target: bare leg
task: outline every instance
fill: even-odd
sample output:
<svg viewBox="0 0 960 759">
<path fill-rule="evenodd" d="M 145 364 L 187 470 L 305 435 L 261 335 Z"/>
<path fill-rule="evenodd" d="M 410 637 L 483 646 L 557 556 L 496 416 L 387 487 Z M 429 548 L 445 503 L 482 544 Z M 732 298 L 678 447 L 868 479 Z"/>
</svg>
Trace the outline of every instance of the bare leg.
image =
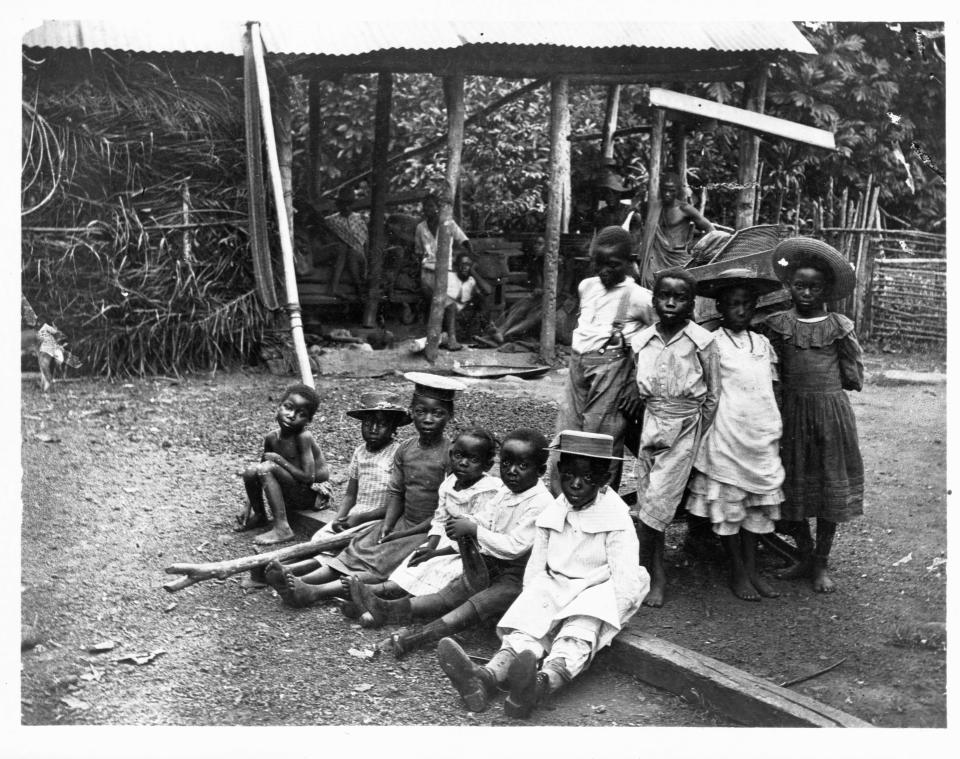
<svg viewBox="0 0 960 759">
<path fill-rule="evenodd" d="M 451 351 L 458 351 L 462 349 L 462 345 L 457 341 L 456 328 L 456 320 L 457 310 L 455 305 L 451 304 L 445 308 L 443 316 L 446 331 L 448 336 L 445 347 Z"/>
<path fill-rule="evenodd" d="M 252 529 L 266 525 L 267 521 L 261 481 L 257 465 L 245 470 L 242 476 L 247 498 L 244 510 L 237 517 L 237 531 L 242 531 Z"/>
<path fill-rule="evenodd" d="M 351 248 L 347 253 L 347 267 L 352 278 L 358 295 L 363 297 L 363 284 L 365 276 L 365 267 L 366 261 L 362 253 Z"/>
<path fill-rule="evenodd" d="M 338 247 L 338 253 L 334 265 L 328 291 L 329 295 L 336 295 L 339 288 L 341 277 L 347 261 L 348 252 L 346 244 Z"/>
<path fill-rule="evenodd" d="M 290 563 L 285 565 L 295 576 L 301 577 L 322 567 L 322 565 L 320 561 L 314 558 L 308 558 L 297 562 Z"/>
<path fill-rule="evenodd" d="M 760 596 L 750 579 L 744 566 L 741 533 L 719 536 L 728 557 L 730 568 L 730 587 L 735 596 L 745 601 L 761 601 Z"/>
<path fill-rule="evenodd" d="M 638 527 L 638 536 L 640 544 L 640 563 L 648 569 L 651 577 L 651 584 L 650 589 L 642 604 L 655 608 L 663 607 L 666 581 L 665 568 L 663 564 L 663 557 L 665 542 L 664 533 L 656 530 L 641 522 Z"/>
<path fill-rule="evenodd" d="M 262 481 L 265 494 L 274 516 L 274 525 L 271 530 L 256 537 L 254 542 L 259 545 L 268 545 L 287 541 L 293 539 L 294 533 L 288 523 L 283 493 L 283 485 L 293 486 L 295 482 L 287 471 L 272 462 L 262 462 L 260 467 Z"/>
<path fill-rule="evenodd" d="M 811 577 L 813 570 L 813 542 L 807 520 L 779 523 L 782 529 L 788 530 L 787 534 L 791 535 L 795 538 L 800 559 L 796 562 L 775 574 L 778 579 L 792 580 Z"/>
<path fill-rule="evenodd" d="M 817 526 L 816 545 L 814 559 L 812 581 L 814 592 L 829 593 L 836 591 L 836 585 L 827 574 L 827 562 L 832 546 L 836 530 L 836 523 L 822 518 L 817 518 Z"/>
<path fill-rule="evenodd" d="M 741 530 L 740 535 L 744 569 L 752 585 L 765 598 L 778 598 L 780 594 L 759 572 L 756 565 L 756 555 L 757 535 L 749 531 Z"/>
<path fill-rule="evenodd" d="M 266 566 L 265 577 L 267 581 L 278 593 L 285 604 L 297 608 L 305 607 L 322 600 L 339 594 L 341 587 L 339 580 L 320 585 L 309 585 L 293 575 L 290 571 L 278 562 L 272 561 Z"/>
<path fill-rule="evenodd" d="M 38 352 L 37 356 L 39 368 L 41 391 L 45 393 L 49 391 L 52 386 L 52 365 L 53 357 L 46 353 Z"/>
</svg>

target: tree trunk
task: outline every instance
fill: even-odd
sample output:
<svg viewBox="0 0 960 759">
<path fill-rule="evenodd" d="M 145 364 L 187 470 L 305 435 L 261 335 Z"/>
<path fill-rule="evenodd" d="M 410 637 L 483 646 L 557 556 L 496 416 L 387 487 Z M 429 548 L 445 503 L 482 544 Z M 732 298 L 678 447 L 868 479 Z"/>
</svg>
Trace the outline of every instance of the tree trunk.
<svg viewBox="0 0 960 759">
<path fill-rule="evenodd" d="M 368 295 L 363 321 L 365 327 L 374 327 L 381 295 L 380 289 L 386 237 L 385 220 L 386 199 L 389 181 L 387 161 L 391 127 L 390 123 L 393 77 L 391 72 L 379 72 L 377 80 L 378 85 L 374 127 L 373 166 L 369 231 L 369 246 Z"/>
<path fill-rule="evenodd" d="M 752 225 L 754 218 L 754 207 L 756 194 L 753 185 L 757 180 L 759 153 L 759 137 L 756 133 L 741 129 L 739 148 L 739 183 L 745 187 L 739 191 L 735 224 L 735 229 L 741 229 Z M 763 114 L 767 80 L 767 66 L 763 65 L 755 75 L 745 82 L 744 109 Z"/>
<path fill-rule="evenodd" d="M 659 189 L 661 174 L 662 153 L 665 122 L 665 113 L 663 109 L 656 108 L 654 114 L 650 140 L 650 151 L 648 173 L 647 211 L 643 234 L 643 243 L 639 268 L 641 275 L 641 283 L 649 282 L 652 277 L 652 272 L 647 271 L 650 265 L 650 253 L 658 225 L 661 208 Z"/>
<path fill-rule="evenodd" d="M 607 159 L 612 159 L 614 155 L 614 136 L 617 127 L 619 106 L 621 91 L 621 84 L 608 85 L 607 92 L 606 108 L 602 134 L 601 157 Z"/>
<path fill-rule="evenodd" d="M 308 92 L 308 139 L 309 169 L 308 192 L 311 203 L 316 203 L 322 190 L 320 155 L 321 136 L 320 107 L 320 79 L 312 75 L 309 79 Z"/>
<path fill-rule="evenodd" d="M 686 127 L 683 123 L 677 122 L 674 126 L 673 144 L 674 154 L 674 164 L 676 168 L 676 172 L 680 180 L 680 187 L 677 189 L 680 194 L 680 199 L 684 201 L 688 200 L 685 194 L 687 187 L 687 155 L 688 135 Z"/>
</svg>

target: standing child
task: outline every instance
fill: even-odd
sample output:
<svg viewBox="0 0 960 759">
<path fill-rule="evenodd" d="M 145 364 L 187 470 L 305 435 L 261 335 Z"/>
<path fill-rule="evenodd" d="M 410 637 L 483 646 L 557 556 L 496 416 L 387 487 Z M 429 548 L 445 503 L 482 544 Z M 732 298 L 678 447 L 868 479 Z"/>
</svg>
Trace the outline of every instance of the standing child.
<svg viewBox="0 0 960 759">
<path fill-rule="evenodd" d="M 739 599 L 755 601 L 780 595 L 758 572 L 755 559 L 756 535 L 773 533 L 775 520 L 779 519 L 784 471 L 778 454 L 782 425 L 774 393 L 777 357 L 767 338 L 749 329 L 759 296 L 780 289 L 777 280 L 759 278 L 748 268 L 730 268 L 698 283 L 695 294 L 716 299 L 722 325 L 714 334 L 720 365 L 720 390 L 718 407 L 713 423 L 704 434 L 696 457 L 686 507 L 691 514 L 710 519 L 730 560 L 730 589 Z"/>
<path fill-rule="evenodd" d="M 766 322 L 772 343 L 780 358 L 783 391 L 782 414 L 784 426 L 781 453 L 786 473 L 784 488 L 786 500 L 781 513 L 795 537 L 801 557 L 797 563 L 778 575 L 783 579 L 811 578 L 815 592 L 832 592 L 836 586 L 827 573 L 827 564 L 837 525 L 862 514 L 864 474 L 854 413 L 844 390 L 861 390 L 863 381 L 862 353 L 851 320 L 839 313 L 827 312 L 825 303 L 847 297 L 855 287 L 855 276 L 851 266 L 834 248 L 816 239 L 797 237 L 782 241 L 773 252 L 773 270 L 790 292 L 794 308 L 768 317 Z M 816 517 L 816 544 L 812 540 L 807 519 Z"/>
<path fill-rule="evenodd" d="M 666 577 L 663 563 L 664 533 L 681 502 L 701 436 L 711 423 L 716 409 L 719 389 L 719 366 L 713 334 L 691 321 L 695 300 L 696 279 L 685 269 L 668 269 L 658 273 L 654 281 L 653 302 L 659 321 L 636 335 L 632 343 L 637 361 L 636 382 L 645 407 L 637 465 L 637 511 L 641 562 L 650 570 L 651 586 L 644 604 L 660 608 L 664 600 Z"/>
<path fill-rule="evenodd" d="M 438 645 L 439 663 L 471 711 L 483 711 L 501 683 L 507 682 L 510 693 L 504 708 L 509 717 L 527 718 L 535 706 L 587 668 L 598 650 L 608 645 L 640 605 L 648 586 L 647 572 L 636 563 L 638 544 L 626 505 L 607 484 L 614 440 L 608 435 L 566 430 L 560 432 L 554 450 L 558 451 L 562 494 L 537 517 L 535 542 L 524 575 L 523 590 L 497 625 L 502 646 L 485 667 L 478 667 L 452 638 L 443 638 Z"/>
<path fill-rule="evenodd" d="M 304 384 L 294 384 L 285 389 L 275 416 L 279 429 L 266 436 L 260 462 L 241 472 L 247 496 L 247 506 L 237 518 L 237 531 L 253 529 L 267 524 L 264 494 L 273 514 L 274 524 L 272 529 L 256 537 L 254 542 L 261 545 L 273 544 L 291 540 L 294 536 L 287 517 L 287 508 L 312 508 L 317 496 L 311 488 L 312 484 L 326 481 L 329 475 L 326 463 L 320 447 L 306 428 L 319 406 L 319 397 L 314 389 Z"/>
<path fill-rule="evenodd" d="M 383 581 L 422 541 L 422 535 L 427 532 L 438 502 L 438 489 L 449 469 L 448 454 L 449 444 L 443 433 L 454 412 L 453 402 L 455 391 L 465 389 L 463 384 L 455 380 L 431 374 L 412 372 L 403 376 L 416 384 L 409 412 L 419 436 L 402 440 L 396 451 L 384 518 L 363 534 L 358 536 L 337 556 L 331 559 L 318 558 L 324 566 L 300 578 L 289 568 L 275 561 L 266 566 L 265 578 L 278 592 L 285 604 L 301 607 L 332 597 L 346 597 L 349 591 L 344 578 L 353 574 L 366 581 Z"/>
<path fill-rule="evenodd" d="M 507 434 L 501 446 L 500 471 L 502 482 L 493 497 L 471 514 L 448 515 L 444 524 L 445 535 L 458 544 L 462 560 L 462 573 L 434 593 L 393 601 L 377 598 L 371 589 L 351 579 L 351 597 L 368 612 L 375 625 L 389 623 L 408 624 L 417 618 L 431 620 L 427 625 L 412 625 L 395 632 L 389 641 L 397 659 L 413 650 L 486 621 L 499 618 L 520 594 L 524 569 L 536 534 L 535 519 L 554 500 L 540 479 L 546 470 L 547 442 L 542 433 L 522 427 Z"/>
</svg>

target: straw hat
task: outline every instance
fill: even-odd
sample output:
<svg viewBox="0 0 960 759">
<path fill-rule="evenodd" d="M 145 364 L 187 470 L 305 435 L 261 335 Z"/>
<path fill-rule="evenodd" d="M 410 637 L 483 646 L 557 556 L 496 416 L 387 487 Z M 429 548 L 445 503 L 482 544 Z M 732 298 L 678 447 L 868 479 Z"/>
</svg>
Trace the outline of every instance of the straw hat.
<svg viewBox="0 0 960 759">
<path fill-rule="evenodd" d="M 609 172 L 596 182 L 595 187 L 598 189 L 609 189 L 618 193 L 625 193 L 629 191 L 623 184 L 622 180 L 616 173 Z"/>
<path fill-rule="evenodd" d="M 771 254 L 774 273 L 780 281 L 786 283 L 793 271 L 802 266 L 810 266 L 824 271 L 831 279 L 828 300 L 838 300 L 846 297 L 854 291 L 856 283 L 855 273 L 852 264 L 844 259 L 838 251 L 826 243 L 813 238 L 803 237 L 791 237 L 778 244 Z"/>
<path fill-rule="evenodd" d="M 396 415 L 399 419 L 396 426 L 402 426 L 410 423 L 411 419 L 406 409 L 400 405 L 399 396 L 386 392 L 378 391 L 363 393 L 360 398 L 360 407 L 346 411 L 347 415 L 354 418 L 361 419 L 368 413 L 382 412 Z"/>
<path fill-rule="evenodd" d="M 557 434 L 547 450 L 574 455 L 594 458 L 623 460 L 625 458 L 613 455 L 613 447 L 614 439 L 610 435 L 572 430 L 563 430 Z"/>
<path fill-rule="evenodd" d="M 408 372 L 403 374 L 404 378 L 415 383 L 414 394 L 422 397 L 426 397 L 444 401 L 453 401 L 456 391 L 466 390 L 466 385 L 452 378 L 423 372 Z"/>
<path fill-rule="evenodd" d="M 744 267 L 725 269 L 714 276 L 697 281 L 696 295 L 711 298 L 717 298 L 722 291 L 734 287 L 743 287 L 748 289 L 757 297 L 773 292 L 781 288 L 781 283 L 777 280 L 758 276 L 753 270 Z"/>
</svg>

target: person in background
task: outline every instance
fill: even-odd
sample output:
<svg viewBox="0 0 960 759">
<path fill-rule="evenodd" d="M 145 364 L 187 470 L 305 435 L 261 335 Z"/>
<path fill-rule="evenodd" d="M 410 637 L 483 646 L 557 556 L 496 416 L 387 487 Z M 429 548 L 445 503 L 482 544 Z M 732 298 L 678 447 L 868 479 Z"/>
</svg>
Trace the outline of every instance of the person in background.
<svg viewBox="0 0 960 759">
<path fill-rule="evenodd" d="M 368 232 L 367 223 L 361 215 L 351 210 L 355 201 L 354 189 L 345 186 L 338 193 L 336 200 L 337 213 L 324 218 L 324 223 L 342 243 L 337 254 L 329 287 L 329 294 L 337 296 L 344 267 L 348 270 L 355 286 L 358 299 L 364 296 L 363 288 L 367 262 Z"/>
</svg>

